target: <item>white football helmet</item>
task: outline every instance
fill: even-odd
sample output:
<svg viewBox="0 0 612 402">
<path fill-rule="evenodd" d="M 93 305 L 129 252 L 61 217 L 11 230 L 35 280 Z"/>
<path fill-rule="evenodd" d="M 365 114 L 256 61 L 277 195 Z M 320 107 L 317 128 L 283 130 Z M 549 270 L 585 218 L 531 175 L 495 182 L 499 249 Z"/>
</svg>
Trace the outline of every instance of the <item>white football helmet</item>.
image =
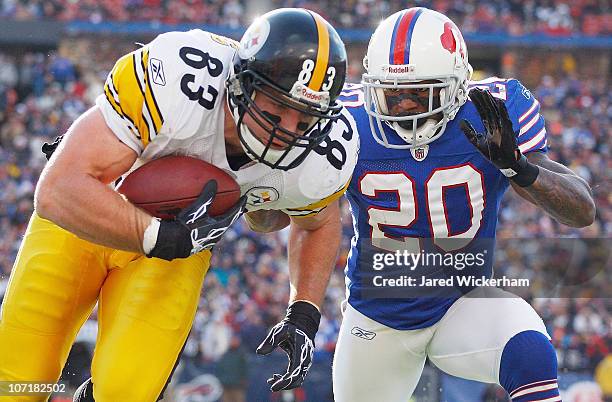
<svg viewBox="0 0 612 402">
<path fill-rule="evenodd" d="M 432 142 L 442 135 L 449 120 L 453 120 L 460 107 L 467 101 L 468 85 L 473 70 L 468 61 L 467 49 L 463 38 L 457 26 L 445 15 L 429 9 L 416 7 L 397 12 L 381 22 L 370 39 L 366 56 L 363 61 L 366 72 L 362 78 L 365 94 L 365 109 L 369 116 L 371 130 L 377 142 L 386 147 L 399 149 L 416 148 Z M 392 93 L 389 89 L 398 90 L 411 89 L 415 91 L 427 91 L 428 105 L 427 112 L 409 115 L 391 112 Z M 392 127 L 406 144 L 395 144 L 390 142 L 384 132 L 382 122 Z M 439 90 L 439 97 L 434 96 Z"/>
</svg>

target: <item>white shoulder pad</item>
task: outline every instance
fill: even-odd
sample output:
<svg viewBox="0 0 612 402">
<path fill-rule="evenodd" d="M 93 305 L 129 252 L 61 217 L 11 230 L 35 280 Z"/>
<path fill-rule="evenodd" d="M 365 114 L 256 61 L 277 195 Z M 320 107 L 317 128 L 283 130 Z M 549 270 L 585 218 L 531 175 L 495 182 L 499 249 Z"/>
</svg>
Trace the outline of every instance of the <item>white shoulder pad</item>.
<svg viewBox="0 0 612 402">
<path fill-rule="evenodd" d="M 286 182 L 291 186 L 287 194 L 291 194 L 295 205 L 302 205 L 297 208 L 288 208 L 283 211 L 290 215 L 309 215 L 320 211 L 343 194 L 350 180 L 357 161 L 359 149 L 359 139 L 356 124 L 350 113 L 343 109 L 339 118 L 333 125 L 329 136 L 323 143 L 310 153 L 304 162 L 296 168 L 288 172 L 290 176 Z"/>
</svg>

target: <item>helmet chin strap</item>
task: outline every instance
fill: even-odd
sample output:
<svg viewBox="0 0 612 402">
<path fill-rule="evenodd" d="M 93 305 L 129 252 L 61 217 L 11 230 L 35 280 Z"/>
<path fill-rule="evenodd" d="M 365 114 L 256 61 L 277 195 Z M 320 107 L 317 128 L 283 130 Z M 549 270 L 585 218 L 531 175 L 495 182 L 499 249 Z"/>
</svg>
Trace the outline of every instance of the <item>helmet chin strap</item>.
<svg viewBox="0 0 612 402">
<path fill-rule="evenodd" d="M 398 122 L 389 122 L 391 126 L 403 140 L 409 144 L 414 144 L 426 141 L 427 140 L 435 135 L 435 127 L 438 123 L 438 121 L 430 118 L 426 120 L 423 124 L 414 131 L 413 129 L 408 129 L 402 128 Z M 413 124 L 416 124 L 416 121 L 413 121 Z"/>
</svg>

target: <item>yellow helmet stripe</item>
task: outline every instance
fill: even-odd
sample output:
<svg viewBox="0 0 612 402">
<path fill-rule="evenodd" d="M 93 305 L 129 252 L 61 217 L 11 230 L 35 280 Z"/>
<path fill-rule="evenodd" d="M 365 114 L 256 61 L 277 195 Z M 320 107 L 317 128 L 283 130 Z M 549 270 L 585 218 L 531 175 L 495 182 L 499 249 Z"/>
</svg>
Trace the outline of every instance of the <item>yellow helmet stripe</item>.
<svg viewBox="0 0 612 402">
<path fill-rule="evenodd" d="M 319 15 L 314 13 L 310 13 L 313 17 L 316 24 L 318 36 L 318 47 L 315 67 L 310 81 L 308 86 L 311 90 L 320 91 L 322 85 L 326 74 L 329 60 L 330 41 L 329 34 L 325 21 Z"/>
</svg>

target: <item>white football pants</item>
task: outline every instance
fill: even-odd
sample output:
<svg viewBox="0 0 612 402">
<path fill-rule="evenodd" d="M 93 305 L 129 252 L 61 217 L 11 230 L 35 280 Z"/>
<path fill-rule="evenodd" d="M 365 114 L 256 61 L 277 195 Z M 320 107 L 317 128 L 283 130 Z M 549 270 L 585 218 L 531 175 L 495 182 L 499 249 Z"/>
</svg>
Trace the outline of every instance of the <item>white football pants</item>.
<svg viewBox="0 0 612 402">
<path fill-rule="evenodd" d="M 455 376 L 487 383 L 498 383 L 500 361 L 505 344 L 515 335 L 524 331 L 535 330 L 544 334 L 550 339 L 542 320 L 531 306 L 521 298 L 497 288 L 480 288 L 474 290 L 454 303 L 440 321 L 430 327 L 416 330 L 396 330 L 379 323 L 365 316 L 346 303 L 334 358 L 333 371 L 333 388 L 336 402 L 406 402 L 411 396 L 420 378 L 426 358 L 446 373 Z"/>
</svg>

